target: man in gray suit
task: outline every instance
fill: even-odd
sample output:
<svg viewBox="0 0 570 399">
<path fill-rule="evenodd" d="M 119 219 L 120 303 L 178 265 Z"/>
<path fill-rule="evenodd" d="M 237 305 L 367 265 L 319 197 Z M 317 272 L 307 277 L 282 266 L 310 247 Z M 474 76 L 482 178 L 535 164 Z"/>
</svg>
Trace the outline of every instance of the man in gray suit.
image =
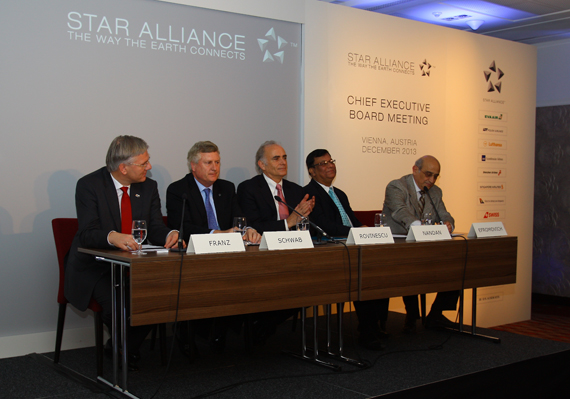
<svg viewBox="0 0 570 399">
<path fill-rule="evenodd" d="M 442 199 L 442 190 L 435 184 L 440 172 L 440 163 L 435 157 L 427 155 L 418 159 L 412 169 L 413 173 L 392 181 L 387 185 L 383 210 L 387 224 L 391 229 L 393 234 L 407 234 L 410 227 L 416 225 L 420 225 L 424 214 L 430 212 L 435 222 L 445 224 L 451 233 L 454 228 L 454 219 L 447 210 Z M 455 310 L 459 293 L 458 291 L 439 292 L 426 319 L 426 328 L 441 326 L 446 327 L 453 327 L 456 325 L 442 315 L 442 310 Z M 419 317 L 419 309 L 417 295 L 403 297 L 407 313 L 404 327 L 404 331 L 409 333 L 415 332 L 416 321 Z M 427 190 L 435 206 L 435 211 L 427 195 Z M 437 214 L 442 220 L 435 220 Z"/>
</svg>

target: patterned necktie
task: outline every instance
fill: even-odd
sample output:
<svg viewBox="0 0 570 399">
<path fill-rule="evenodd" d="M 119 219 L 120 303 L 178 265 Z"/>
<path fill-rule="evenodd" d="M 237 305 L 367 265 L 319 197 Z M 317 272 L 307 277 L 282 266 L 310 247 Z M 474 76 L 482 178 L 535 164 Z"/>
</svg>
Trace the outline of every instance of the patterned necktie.
<svg viewBox="0 0 570 399">
<path fill-rule="evenodd" d="M 344 226 L 350 227 L 352 226 L 349 218 L 338 198 L 334 192 L 333 187 L 330 187 L 328 193 L 331 198 L 337 207 L 340 213 L 342 220 Z"/>
<path fill-rule="evenodd" d="M 280 184 L 277 184 L 276 187 L 278 193 L 278 197 L 284 202 L 279 202 L 279 220 L 287 219 L 289 215 L 289 211 L 286 205 L 285 204 L 285 197 L 284 199 L 282 188 Z"/>
<path fill-rule="evenodd" d="M 128 194 L 128 187 L 121 187 L 123 194 L 121 200 L 121 233 L 126 234 L 132 234 L 132 211 L 130 198 Z"/>
<path fill-rule="evenodd" d="M 424 215 L 423 214 L 424 209 L 425 205 L 425 192 L 422 190 L 419 191 L 420 195 L 419 203 L 420 205 L 420 216 Z"/>
<path fill-rule="evenodd" d="M 207 214 L 208 223 L 208 227 L 213 230 L 220 230 L 219 226 L 216 219 L 214 211 L 210 202 L 210 188 L 206 188 L 205 190 L 204 188 L 205 196 L 205 206 Z"/>
</svg>

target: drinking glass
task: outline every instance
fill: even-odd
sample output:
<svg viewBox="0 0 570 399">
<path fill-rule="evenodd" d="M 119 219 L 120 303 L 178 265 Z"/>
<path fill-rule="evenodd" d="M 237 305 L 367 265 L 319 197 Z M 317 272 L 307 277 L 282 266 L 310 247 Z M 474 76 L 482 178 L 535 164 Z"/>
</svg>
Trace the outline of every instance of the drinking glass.
<svg viewBox="0 0 570 399">
<path fill-rule="evenodd" d="M 304 231 L 309 230 L 309 221 L 308 217 L 304 217 L 296 224 L 297 231 Z"/>
<path fill-rule="evenodd" d="M 433 225 L 433 220 L 432 213 L 430 212 L 425 212 L 422 217 L 421 222 L 422 225 Z"/>
<path fill-rule="evenodd" d="M 147 225 L 145 220 L 133 220 L 132 225 L 132 234 L 135 241 L 139 246 L 136 254 L 141 255 L 146 255 L 146 253 L 141 250 L 142 246 L 142 242 L 146 239 L 147 233 Z"/>
<path fill-rule="evenodd" d="M 385 224 L 385 215 L 381 212 L 375 214 L 374 222 L 374 226 L 377 227 L 383 227 Z"/>
<path fill-rule="evenodd" d="M 244 217 L 234 217 L 233 224 L 235 231 L 240 233 L 242 237 L 245 235 L 247 225 L 246 218 Z"/>
</svg>

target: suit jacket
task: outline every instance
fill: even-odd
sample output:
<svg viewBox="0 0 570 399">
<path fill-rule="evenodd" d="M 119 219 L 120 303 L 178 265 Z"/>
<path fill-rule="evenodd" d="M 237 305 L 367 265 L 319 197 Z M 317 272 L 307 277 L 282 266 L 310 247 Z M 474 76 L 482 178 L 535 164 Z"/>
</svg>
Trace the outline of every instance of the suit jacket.
<svg viewBox="0 0 570 399">
<path fill-rule="evenodd" d="M 208 226 L 207 214 L 202 195 L 196 182 L 193 175 L 190 173 L 183 178 L 169 185 L 167 190 L 166 203 L 169 227 L 178 230 L 180 226 L 183 198 L 184 193 L 187 197 L 184 214 L 183 231 L 184 239 L 187 243 L 191 234 L 207 234 L 211 230 Z M 233 183 L 219 178 L 213 185 L 212 192 L 218 223 L 221 230 L 227 230 L 233 226 L 233 218 L 237 216 L 244 216 L 238 204 L 237 197 L 235 193 L 235 187 Z"/>
<path fill-rule="evenodd" d="M 96 261 L 92 255 L 78 253 L 78 247 L 108 249 L 116 248 L 107 242 L 107 237 L 110 231 L 121 231 L 120 207 L 115 187 L 109 172 L 104 167 L 83 177 L 77 182 L 75 199 L 78 222 L 78 231 L 74 239 L 66 261 L 65 276 L 65 295 L 68 301 L 78 309 L 82 311 L 86 309 L 92 296 L 93 288 L 102 275 L 109 272 L 110 268 L 108 264 Z M 131 184 L 130 193 L 133 220 L 147 220 L 147 240 L 156 245 L 164 245 L 170 231 L 164 223 L 162 218 L 160 200 L 156 182 L 148 177 L 144 182 Z"/>
<path fill-rule="evenodd" d="M 391 181 L 386 188 L 385 198 L 383 208 L 387 224 L 391 229 L 393 234 L 407 234 L 411 223 L 416 220 L 421 220 L 422 216 L 420 212 L 420 208 L 412 173 L 399 179 Z M 443 222 L 449 221 L 454 226 L 454 220 L 447 210 L 442 199 L 442 189 L 435 185 L 428 191 Z M 434 218 L 436 218 L 436 214 L 426 194 L 424 212 L 431 212 Z"/>
<path fill-rule="evenodd" d="M 351 227 L 344 226 L 340 212 L 332 199 L 322 186 L 313 179 L 304 187 L 306 192 L 311 197 L 315 196 L 315 205 L 309 219 L 323 229 L 328 234 L 332 236 L 347 236 Z M 354 227 L 359 227 L 363 225 L 356 217 L 351 207 L 347 196 L 343 191 L 334 186 L 334 191 L 344 209 L 352 223 Z"/>
<path fill-rule="evenodd" d="M 282 220 L 278 220 L 277 209 L 273 195 L 262 173 L 239 184 L 237 191 L 239 204 L 245 215 L 249 225 L 253 227 L 261 234 L 265 231 L 285 231 L 285 224 Z M 285 201 L 294 208 L 300 203 L 305 194 L 302 187 L 283 178 L 282 185 Z"/>
</svg>

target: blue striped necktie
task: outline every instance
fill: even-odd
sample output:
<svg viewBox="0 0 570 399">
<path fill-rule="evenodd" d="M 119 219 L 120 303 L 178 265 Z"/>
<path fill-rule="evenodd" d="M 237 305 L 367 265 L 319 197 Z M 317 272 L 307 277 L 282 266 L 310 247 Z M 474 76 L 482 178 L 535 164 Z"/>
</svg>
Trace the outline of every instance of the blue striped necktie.
<svg viewBox="0 0 570 399">
<path fill-rule="evenodd" d="M 337 207 L 340 213 L 342 220 L 344 226 L 350 227 L 352 226 L 349 218 L 347 214 L 335 193 L 334 192 L 333 187 L 330 187 L 328 193 L 331 198 Z"/>
</svg>

